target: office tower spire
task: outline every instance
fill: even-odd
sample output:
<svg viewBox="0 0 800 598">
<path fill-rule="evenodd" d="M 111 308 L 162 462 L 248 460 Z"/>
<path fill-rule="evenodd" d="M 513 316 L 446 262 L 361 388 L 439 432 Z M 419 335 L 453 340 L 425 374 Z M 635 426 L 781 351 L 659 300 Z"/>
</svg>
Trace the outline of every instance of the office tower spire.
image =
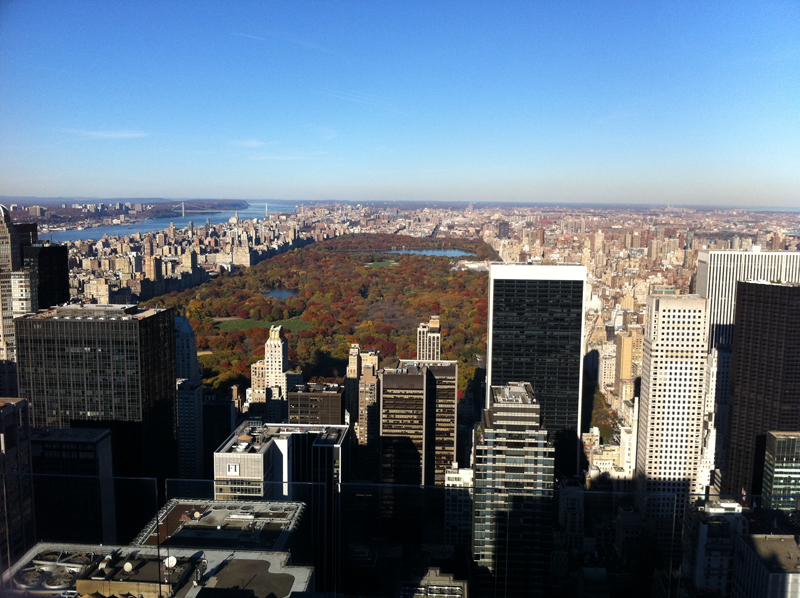
<svg viewBox="0 0 800 598">
<path fill-rule="evenodd" d="M 582 421 L 584 301 L 587 271 L 584 266 L 565 265 L 553 266 L 515 265 L 494 265 L 490 266 L 487 368 L 487 389 L 513 382 L 530 382 L 541 409 L 542 424 L 556 439 L 557 470 L 573 474 L 577 467 L 577 448 Z M 487 408 L 491 403 L 490 393 L 487 397 Z"/>
<path fill-rule="evenodd" d="M 722 477 L 722 493 L 727 494 L 761 494 L 766 433 L 772 430 L 792 432 L 800 431 L 800 353 L 797 349 L 797 340 L 800 336 L 800 285 L 760 282 L 738 282 L 732 356 L 730 410 L 726 439 L 726 457 Z"/>
</svg>

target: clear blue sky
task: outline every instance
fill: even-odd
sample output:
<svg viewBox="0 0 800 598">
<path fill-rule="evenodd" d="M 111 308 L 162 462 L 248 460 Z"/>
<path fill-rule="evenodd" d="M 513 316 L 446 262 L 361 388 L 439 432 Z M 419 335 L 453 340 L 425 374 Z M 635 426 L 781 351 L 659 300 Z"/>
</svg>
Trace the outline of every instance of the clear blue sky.
<svg viewBox="0 0 800 598">
<path fill-rule="evenodd" d="M 0 195 L 131 197 L 135 196 L 312 199 L 647 202 L 778 206 L 800 205 L 800 2 L 428 2 L 257 2 L 144 1 L 116 2 L 6 0 L 0 7 Z"/>
</svg>

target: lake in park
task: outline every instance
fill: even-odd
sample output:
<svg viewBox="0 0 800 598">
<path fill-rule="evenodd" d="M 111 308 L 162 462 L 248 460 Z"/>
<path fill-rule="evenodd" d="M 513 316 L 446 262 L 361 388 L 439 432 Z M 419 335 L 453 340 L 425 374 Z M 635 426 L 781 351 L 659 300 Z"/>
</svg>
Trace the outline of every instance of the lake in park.
<svg viewBox="0 0 800 598">
<path fill-rule="evenodd" d="M 276 288 L 262 293 L 264 297 L 272 297 L 280 299 L 285 299 L 289 297 L 294 297 L 300 294 L 296 292 L 288 289 Z"/>
</svg>

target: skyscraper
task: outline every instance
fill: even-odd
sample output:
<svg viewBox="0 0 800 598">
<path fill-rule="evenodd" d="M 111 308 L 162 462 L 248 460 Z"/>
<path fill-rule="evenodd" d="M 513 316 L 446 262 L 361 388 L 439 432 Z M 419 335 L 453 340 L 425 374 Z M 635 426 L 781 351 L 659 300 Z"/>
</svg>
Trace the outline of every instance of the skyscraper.
<svg viewBox="0 0 800 598">
<path fill-rule="evenodd" d="M 729 419 L 726 437 L 726 456 L 721 489 L 724 494 L 760 494 L 767 432 L 773 430 L 792 432 L 800 431 L 800 353 L 797 349 L 797 340 L 800 336 L 800 284 L 759 282 L 737 282 Z"/>
<path fill-rule="evenodd" d="M 385 483 L 402 484 L 444 485 L 445 473 L 455 459 L 456 437 L 456 423 L 457 363 L 453 361 L 421 362 L 401 360 L 398 368 L 384 370 L 380 378 L 380 455 L 381 481 Z"/>
<path fill-rule="evenodd" d="M 800 282 L 800 252 L 789 252 L 761 251 L 759 246 L 751 246 L 749 251 L 715 251 L 701 250 L 698 254 L 696 285 L 695 292 L 708 299 L 709 334 L 709 349 L 718 348 L 730 351 L 733 341 L 733 331 L 737 293 L 737 281 L 762 280 L 792 282 Z"/>
<path fill-rule="evenodd" d="M 763 506 L 768 509 L 780 509 L 792 511 L 797 510 L 800 499 L 800 432 L 771 431 L 767 433 L 764 464 L 763 499 Z"/>
<path fill-rule="evenodd" d="M 172 309 L 149 309 L 141 311 L 134 306 L 100 305 L 72 305 L 15 319 L 20 394 L 30 401 L 33 425 L 60 427 L 102 427 L 111 429 L 115 475 L 137 477 L 175 477 L 177 470 L 176 376 L 174 315 Z"/>
<path fill-rule="evenodd" d="M 527 382 L 531 384 L 541 410 L 542 424 L 556 440 L 557 469 L 572 473 L 577 467 L 577 449 L 582 421 L 584 302 L 587 271 L 584 266 L 566 265 L 553 266 L 492 264 L 490 268 L 487 364 L 487 388 L 504 385 L 510 382 Z M 490 393 L 486 399 L 489 408 L 491 399 Z"/>
<path fill-rule="evenodd" d="M 417 330 L 417 360 L 439 360 L 441 357 L 441 327 L 438 314 L 431 317 L 428 323 L 421 323 Z"/>
<path fill-rule="evenodd" d="M 281 326 L 271 326 L 269 338 L 265 344 L 265 358 L 251 365 L 252 381 L 252 403 L 263 403 L 265 417 L 270 421 L 280 422 L 285 420 L 288 416 L 287 391 L 298 384 L 302 384 L 302 375 L 288 370 L 288 343 L 285 337 Z"/>
<path fill-rule="evenodd" d="M 0 399 L 0 570 L 5 571 L 33 546 L 36 540 L 34 521 L 33 489 L 31 475 L 31 454 L 29 404 L 23 399 Z"/>
<path fill-rule="evenodd" d="M 694 295 L 678 296 L 651 296 L 647 300 L 648 315 L 644 339 L 643 371 L 638 425 L 636 477 L 641 509 L 652 522 L 672 522 L 675 510 L 682 514 L 687 494 L 704 492 L 707 477 L 701 471 L 705 407 L 706 348 L 708 328 L 705 298 Z"/>
<path fill-rule="evenodd" d="M 37 281 L 46 281 L 42 284 L 37 284 L 38 295 L 37 300 L 39 308 L 47 308 L 70 301 L 69 281 L 68 249 L 65 245 L 51 244 L 36 244 L 22 247 L 23 268 L 32 272 Z"/>
<path fill-rule="evenodd" d="M 483 572 L 488 571 L 494 578 L 494 586 L 502 596 L 522 596 L 547 595 L 552 541 L 552 504 L 554 477 L 554 449 L 547 439 L 547 431 L 541 426 L 540 405 L 536 400 L 530 383 L 511 383 L 490 389 L 490 407 L 484 411 L 480 425 L 476 429 L 474 447 L 474 502 L 473 559 Z M 487 580 L 485 575 L 479 575 L 477 582 L 486 595 Z"/>
</svg>

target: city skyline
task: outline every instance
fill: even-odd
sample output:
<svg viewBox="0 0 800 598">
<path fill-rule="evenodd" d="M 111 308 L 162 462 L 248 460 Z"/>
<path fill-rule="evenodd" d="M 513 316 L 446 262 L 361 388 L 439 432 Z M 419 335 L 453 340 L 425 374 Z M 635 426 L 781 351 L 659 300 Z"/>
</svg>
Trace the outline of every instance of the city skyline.
<svg viewBox="0 0 800 598">
<path fill-rule="evenodd" d="M 50 4 L 47 9 L 23 3 L 7 5 L 1 21 L 0 70 L 9 91 L 0 120 L 0 190 L 8 196 L 205 197 L 366 200 L 658 203 L 772 207 L 796 205 L 800 185 L 793 80 L 800 54 L 796 36 L 800 15 L 797 4 L 656 5 L 510 4 L 498 9 L 476 4 L 316 5 L 312 11 L 290 4 L 217 6 L 213 4 L 144 6 L 81 2 Z"/>
</svg>

